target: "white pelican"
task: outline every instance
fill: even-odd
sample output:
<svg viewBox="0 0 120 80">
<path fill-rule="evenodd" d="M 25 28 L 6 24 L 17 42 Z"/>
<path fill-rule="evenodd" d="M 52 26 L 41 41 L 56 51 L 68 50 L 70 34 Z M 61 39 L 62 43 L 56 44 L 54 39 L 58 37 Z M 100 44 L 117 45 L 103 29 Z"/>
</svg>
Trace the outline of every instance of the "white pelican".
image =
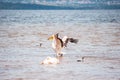
<svg viewBox="0 0 120 80">
<path fill-rule="evenodd" d="M 78 41 L 78 39 L 69 38 L 66 36 L 63 37 L 63 39 L 61 39 L 58 37 L 58 33 L 56 34 L 54 34 L 48 38 L 48 40 L 52 40 L 53 42 L 52 41 L 52 46 L 55 51 L 55 52 L 57 55 L 58 56 L 63 56 L 63 53 L 61 51 L 62 48 L 67 47 L 67 43 L 69 42 L 73 43 L 77 43 Z"/>
<path fill-rule="evenodd" d="M 45 65 L 52 64 L 59 64 L 60 63 L 59 59 L 53 57 L 49 57 L 49 56 L 40 63 L 42 64 L 47 64 Z"/>
</svg>

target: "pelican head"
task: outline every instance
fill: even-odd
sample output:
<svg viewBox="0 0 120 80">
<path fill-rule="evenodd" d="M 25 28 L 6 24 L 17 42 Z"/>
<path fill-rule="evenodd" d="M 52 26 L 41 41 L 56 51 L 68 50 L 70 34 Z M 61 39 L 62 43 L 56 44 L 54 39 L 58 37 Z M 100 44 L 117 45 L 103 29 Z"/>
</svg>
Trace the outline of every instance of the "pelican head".
<svg viewBox="0 0 120 80">
<path fill-rule="evenodd" d="M 53 39 L 58 38 L 58 33 L 56 34 L 54 34 L 47 39 L 49 40 L 55 40 Z"/>
</svg>

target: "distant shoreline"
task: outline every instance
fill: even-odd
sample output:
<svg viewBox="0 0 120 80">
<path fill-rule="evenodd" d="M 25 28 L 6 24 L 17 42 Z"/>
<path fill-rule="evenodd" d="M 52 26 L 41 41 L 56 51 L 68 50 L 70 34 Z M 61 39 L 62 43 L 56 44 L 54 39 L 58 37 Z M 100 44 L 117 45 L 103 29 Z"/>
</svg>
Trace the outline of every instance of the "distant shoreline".
<svg viewBox="0 0 120 80">
<path fill-rule="evenodd" d="M 59 6 L 49 5 L 45 5 L 31 4 L 16 3 L 2 2 L 0 2 L 0 10 L 109 10 L 120 9 L 120 5 L 114 5 L 100 4 L 81 4 L 77 7 L 69 6 Z"/>
<path fill-rule="evenodd" d="M 55 11 L 60 10 L 120 10 L 120 9 L 0 9 L 1 10 L 57 10 Z"/>
</svg>

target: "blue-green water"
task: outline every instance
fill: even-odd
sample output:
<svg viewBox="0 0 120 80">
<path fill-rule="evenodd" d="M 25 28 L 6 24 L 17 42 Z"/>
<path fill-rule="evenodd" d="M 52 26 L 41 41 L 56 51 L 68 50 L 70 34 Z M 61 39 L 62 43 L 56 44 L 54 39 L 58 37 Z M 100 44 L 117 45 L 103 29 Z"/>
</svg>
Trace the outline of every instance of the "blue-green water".
<svg viewBox="0 0 120 80">
<path fill-rule="evenodd" d="M 120 10 L 1 10 L 0 13 L 0 24 L 7 24 L 11 25 L 18 24 L 64 24 L 66 23 L 71 24 L 75 25 L 73 24 L 88 23 L 120 23 Z"/>
</svg>

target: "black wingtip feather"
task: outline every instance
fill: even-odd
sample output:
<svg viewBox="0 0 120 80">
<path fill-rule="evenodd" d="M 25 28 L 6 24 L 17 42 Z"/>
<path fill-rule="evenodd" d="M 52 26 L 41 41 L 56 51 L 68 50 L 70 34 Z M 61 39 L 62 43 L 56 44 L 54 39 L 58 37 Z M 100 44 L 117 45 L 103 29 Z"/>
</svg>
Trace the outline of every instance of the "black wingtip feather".
<svg viewBox="0 0 120 80">
<path fill-rule="evenodd" d="M 76 43 L 77 44 L 78 43 L 78 39 L 69 38 L 70 42 L 72 43 Z"/>
</svg>

